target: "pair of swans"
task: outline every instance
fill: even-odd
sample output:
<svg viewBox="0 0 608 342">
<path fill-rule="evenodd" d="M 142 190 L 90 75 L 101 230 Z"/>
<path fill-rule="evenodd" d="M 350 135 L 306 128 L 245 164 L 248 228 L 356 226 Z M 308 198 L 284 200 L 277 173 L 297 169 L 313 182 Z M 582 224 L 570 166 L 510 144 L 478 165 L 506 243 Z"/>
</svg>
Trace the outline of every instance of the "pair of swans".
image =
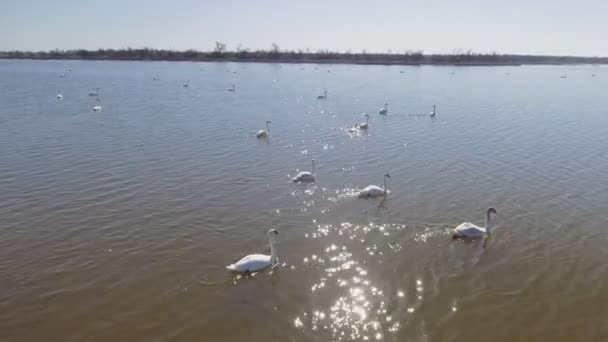
<svg viewBox="0 0 608 342">
<path fill-rule="evenodd" d="M 226 269 L 233 272 L 249 273 L 263 270 L 269 267 L 273 267 L 277 265 L 279 261 L 276 245 L 278 233 L 277 229 L 270 229 L 267 233 L 270 247 L 271 255 L 261 254 L 250 254 L 245 256 L 236 262 L 227 266 Z M 480 238 L 486 235 L 490 234 L 492 225 L 491 215 L 496 214 L 496 210 L 493 208 L 489 208 L 486 213 L 486 223 L 485 227 L 480 227 L 469 222 L 463 223 L 454 229 L 453 236 L 454 239 Z"/>
<path fill-rule="evenodd" d="M 256 137 L 259 139 L 261 138 L 265 138 L 269 137 L 270 133 L 270 129 L 269 125 L 271 124 L 271 121 L 266 121 L 266 125 L 265 130 L 261 130 L 256 133 Z"/>
</svg>

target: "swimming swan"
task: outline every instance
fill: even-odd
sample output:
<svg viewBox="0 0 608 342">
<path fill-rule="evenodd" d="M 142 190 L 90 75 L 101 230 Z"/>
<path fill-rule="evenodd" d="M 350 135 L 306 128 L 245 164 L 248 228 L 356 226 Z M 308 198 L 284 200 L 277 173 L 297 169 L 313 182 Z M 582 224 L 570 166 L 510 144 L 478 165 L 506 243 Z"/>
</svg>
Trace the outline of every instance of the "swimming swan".
<svg viewBox="0 0 608 342">
<path fill-rule="evenodd" d="M 433 105 L 433 109 L 431 113 L 430 112 L 430 117 L 433 118 L 435 117 L 436 113 L 436 105 Z"/>
<path fill-rule="evenodd" d="M 232 87 L 227 89 L 228 92 L 234 92 L 236 91 L 235 84 L 232 84 Z"/>
<path fill-rule="evenodd" d="M 323 95 L 321 95 L 317 96 L 317 99 L 323 99 L 323 100 L 327 99 L 327 91 L 325 90 Z"/>
<path fill-rule="evenodd" d="M 490 234 L 493 223 L 491 219 L 491 214 L 498 214 L 494 208 L 488 208 L 486 214 L 486 220 L 485 227 L 480 227 L 474 224 L 469 222 L 465 222 L 456 227 L 453 231 L 452 238 L 455 239 L 461 238 L 464 239 L 471 239 L 482 238 L 485 234 L 489 235 Z"/>
<path fill-rule="evenodd" d="M 268 232 L 271 255 L 255 254 L 251 254 L 244 257 L 235 263 L 230 265 L 226 266 L 226 269 L 236 272 L 254 272 L 262 270 L 266 268 L 274 265 L 278 263 L 278 258 L 275 244 L 278 233 L 277 229 L 270 229 Z"/>
<path fill-rule="evenodd" d="M 387 103 L 385 103 L 384 108 L 380 108 L 379 113 L 381 115 L 386 115 L 388 112 Z"/>
<path fill-rule="evenodd" d="M 315 180 L 315 159 L 312 159 L 312 168 L 311 172 L 306 171 L 302 171 L 296 175 L 293 179 L 293 182 L 314 182 Z"/>
<path fill-rule="evenodd" d="M 99 96 L 99 88 L 96 88 L 95 91 L 91 91 L 87 94 L 90 96 Z"/>
<path fill-rule="evenodd" d="M 269 136 L 270 132 L 269 126 L 271 123 L 271 121 L 266 121 L 266 126 L 265 130 L 261 130 L 256 133 L 256 137 L 259 138 L 265 138 Z"/>
<path fill-rule="evenodd" d="M 366 122 L 360 124 L 356 124 L 355 127 L 355 128 L 364 129 L 362 130 L 368 129 L 368 125 L 369 119 L 370 118 L 368 114 L 364 114 L 365 119 L 366 117 Z"/>
<path fill-rule="evenodd" d="M 391 178 L 391 177 L 388 173 L 384 173 L 384 185 L 382 188 L 378 186 L 374 185 L 370 185 L 359 191 L 358 197 L 361 198 L 370 198 L 383 196 L 386 197 L 388 193 L 387 184 L 387 180 Z"/>
<path fill-rule="evenodd" d="M 97 98 L 97 103 L 99 103 L 95 106 L 93 108 L 94 111 L 97 112 L 101 111 L 103 109 L 101 105 L 101 102 L 99 98 Z"/>
</svg>

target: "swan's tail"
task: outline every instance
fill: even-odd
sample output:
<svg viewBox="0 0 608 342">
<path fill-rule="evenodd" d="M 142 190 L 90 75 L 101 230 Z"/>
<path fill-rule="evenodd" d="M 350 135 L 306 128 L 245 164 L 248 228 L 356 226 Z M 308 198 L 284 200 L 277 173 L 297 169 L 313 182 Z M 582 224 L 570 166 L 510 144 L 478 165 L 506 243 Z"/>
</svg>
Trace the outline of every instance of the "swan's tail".
<svg viewBox="0 0 608 342">
<path fill-rule="evenodd" d="M 226 269 L 232 271 L 236 271 L 236 268 L 234 264 L 232 264 L 227 266 L 226 265 Z"/>
</svg>

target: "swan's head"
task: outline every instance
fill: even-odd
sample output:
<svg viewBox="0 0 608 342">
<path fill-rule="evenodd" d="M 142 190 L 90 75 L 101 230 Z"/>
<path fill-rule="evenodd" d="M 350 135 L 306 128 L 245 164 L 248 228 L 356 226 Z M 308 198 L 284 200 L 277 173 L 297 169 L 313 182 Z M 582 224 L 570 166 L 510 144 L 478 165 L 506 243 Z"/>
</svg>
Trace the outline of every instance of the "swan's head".
<svg viewBox="0 0 608 342">
<path fill-rule="evenodd" d="M 270 123 L 272 122 L 268 120 L 267 122 L 266 120 L 266 125 L 272 124 Z"/>
<path fill-rule="evenodd" d="M 364 117 L 369 119 L 370 118 L 369 114 L 366 113 L 363 115 Z"/>
<path fill-rule="evenodd" d="M 389 173 L 385 173 L 384 176 L 386 178 L 390 179 L 391 177 Z"/>
<path fill-rule="evenodd" d="M 487 209 L 487 214 L 490 215 L 488 214 L 493 214 L 497 215 L 497 210 L 496 212 L 495 208 L 491 207 L 492 208 Z"/>
<path fill-rule="evenodd" d="M 275 229 L 270 229 L 267 234 L 271 240 L 275 240 L 278 236 L 279 234 L 277 230 Z"/>
<path fill-rule="evenodd" d="M 388 103 L 383 104 L 385 105 L 386 108 L 388 105 Z"/>
</svg>

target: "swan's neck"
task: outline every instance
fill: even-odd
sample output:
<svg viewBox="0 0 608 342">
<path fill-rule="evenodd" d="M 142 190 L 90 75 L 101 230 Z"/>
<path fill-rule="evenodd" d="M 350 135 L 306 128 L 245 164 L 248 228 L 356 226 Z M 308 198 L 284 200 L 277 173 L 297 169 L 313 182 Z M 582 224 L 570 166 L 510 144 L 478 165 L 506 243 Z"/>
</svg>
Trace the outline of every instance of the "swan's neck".
<svg viewBox="0 0 608 342">
<path fill-rule="evenodd" d="M 366 116 L 366 125 L 369 121 L 369 116 Z"/>
<path fill-rule="evenodd" d="M 491 213 L 488 211 L 486 214 L 486 221 L 485 226 L 487 234 L 488 233 L 490 233 L 493 223 L 491 217 Z"/>
<path fill-rule="evenodd" d="M 278 256 L 274 239 L 270 237 L 271 260 L 271 262 L 274 263 L 278 260 Z"/>
<path fill-rule="evenodd" d="M 384 183 L 383 190 L 385 197 L 387 194 L 387 177 L 384 177 Z"/>
<path fill-rule="evenodd" d="M 268 134 L 270 130 L 269 125 L 270 124 L 266 123 L 266 131 Z"/>
<path fill-rule="evenodd" d="M 315 163 L 316 162 L 312 161 L 312 170 L 311 172 L 314 176 L 315 172 Z"/>
</svg>

